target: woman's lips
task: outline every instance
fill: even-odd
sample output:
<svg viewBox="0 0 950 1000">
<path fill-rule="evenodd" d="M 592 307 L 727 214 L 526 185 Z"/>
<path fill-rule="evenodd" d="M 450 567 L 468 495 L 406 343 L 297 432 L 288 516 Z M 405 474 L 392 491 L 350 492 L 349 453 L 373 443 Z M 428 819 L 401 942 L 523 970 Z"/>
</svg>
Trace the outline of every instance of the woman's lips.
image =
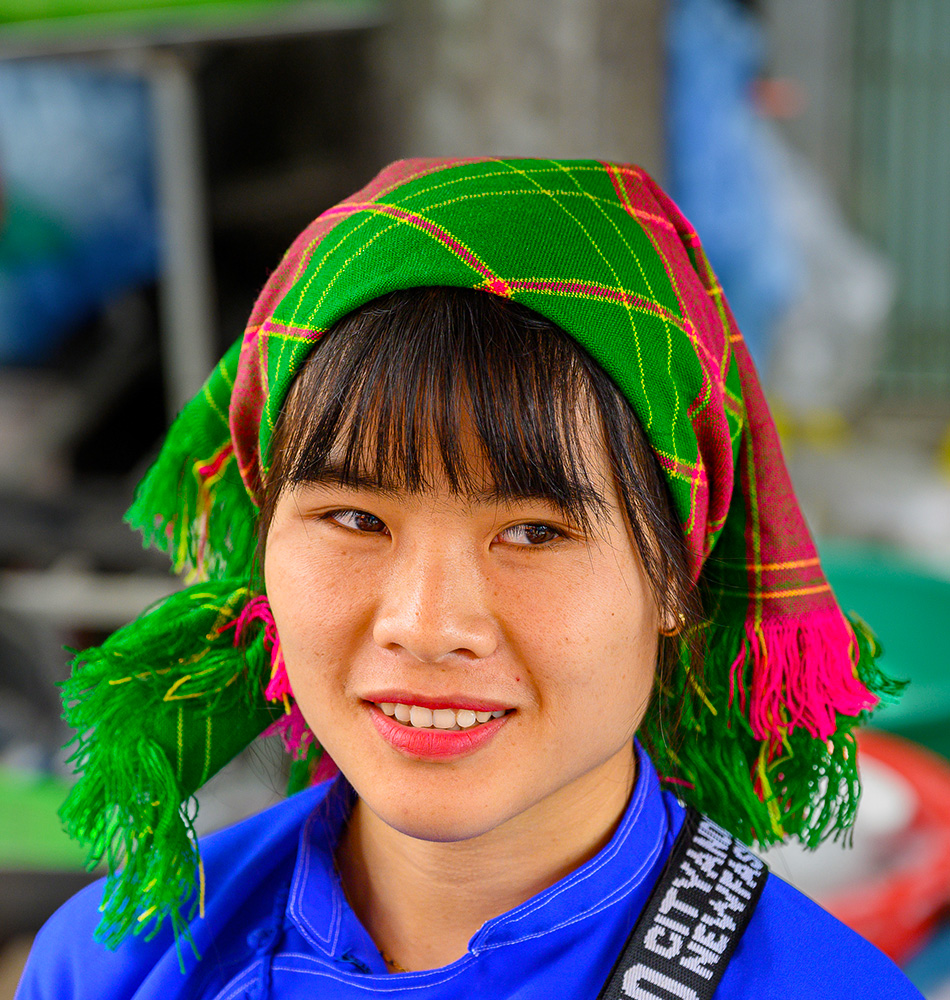
<svg viewBox="0 0 950 1000">
<path fill-rule="evenodd" d="M 397 750 L 407 755 L 421 759 L 445 759 L 463 756 L 478 750 L 490 741 L 509 720 L 509 714 L 479 724 L 467 729 L 453 730 L 430 728 L 418 728 L 404 724 L 387 715 L 375 703 L 367 702 L 370 717 L 379 734 Z"/>
</svg>

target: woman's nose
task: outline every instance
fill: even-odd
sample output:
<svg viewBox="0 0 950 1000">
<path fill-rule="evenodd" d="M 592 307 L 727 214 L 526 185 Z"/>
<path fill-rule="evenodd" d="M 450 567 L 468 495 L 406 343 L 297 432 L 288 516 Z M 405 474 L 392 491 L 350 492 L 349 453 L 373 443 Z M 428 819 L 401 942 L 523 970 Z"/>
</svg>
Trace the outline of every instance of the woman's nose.
<svg viewBox="0 0 950 1000">
<path fill-rule="evenodd" d="M 498 640 L 498 624 L 488 605 L 488 586 L 475 557 L 457 549 L 436 546 L 415 546 L 394 559 L 387 583 L 382 588 L 373 630 L 374 641 L 380 646 L 393 652 L 404 652 L 418 661 L 436 663 L 455 655 L 471 658 L 485 658 L 495 651 Z"/>
</svg>

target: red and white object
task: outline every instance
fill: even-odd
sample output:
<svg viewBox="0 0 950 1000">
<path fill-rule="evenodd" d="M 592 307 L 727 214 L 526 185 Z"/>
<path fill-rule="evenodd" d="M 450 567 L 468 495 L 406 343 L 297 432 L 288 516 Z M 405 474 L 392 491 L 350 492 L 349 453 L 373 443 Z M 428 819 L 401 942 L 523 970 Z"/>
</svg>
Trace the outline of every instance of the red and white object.
<svg viewBox="0 0 950 1000">
<path fill-rule="evenodd" d="M 844 851 L 840 844 L 827 843 L 813 853 L 791 845 L 775 848 L 763 854 L 774 872 L 792 883 L 899 963 L 921 948 L 950 899 L 950 763 L 917 744 L 881 731 L 865 730 L 857 734 L 864 793 L 854 831 L 853 849 Z"/>
</svg>

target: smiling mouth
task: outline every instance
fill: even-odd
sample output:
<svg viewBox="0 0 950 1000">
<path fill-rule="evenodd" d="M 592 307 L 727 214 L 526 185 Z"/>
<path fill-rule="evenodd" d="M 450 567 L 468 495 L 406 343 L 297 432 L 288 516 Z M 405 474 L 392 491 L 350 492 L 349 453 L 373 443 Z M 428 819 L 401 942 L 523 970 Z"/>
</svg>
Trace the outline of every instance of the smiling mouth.
<svg viewBox="0 0 950 1000">
<path fill-rule="evenodd" d="M 475 729 L 493 719 L 499 718 L 507 714 L 507 710 L 485 711 L 475 711 L 467 709 L 456 710 L 448 708 L 431 709 L 422 706 L 383 702 L 376 705 L 382 712 L 408 728 L 421 729 L 430 729 L 446 731 L 458 731 Z"/>
</svg>

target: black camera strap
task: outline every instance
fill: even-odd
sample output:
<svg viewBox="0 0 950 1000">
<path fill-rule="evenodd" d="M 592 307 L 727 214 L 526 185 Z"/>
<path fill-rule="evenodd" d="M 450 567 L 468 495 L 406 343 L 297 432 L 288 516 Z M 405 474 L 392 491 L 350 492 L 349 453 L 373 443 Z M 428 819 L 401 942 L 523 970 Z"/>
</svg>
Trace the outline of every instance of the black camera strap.
<svg viewBox="0 0 950 1000">
<path fill-rule="evenodd" d="M 767 866 L 736 838 L 690 807 L 670 856 L 618 960 L 598 996 L 600 1000 L 710 1000 L 755 909 L 769 874 Z"/>
</svg>

